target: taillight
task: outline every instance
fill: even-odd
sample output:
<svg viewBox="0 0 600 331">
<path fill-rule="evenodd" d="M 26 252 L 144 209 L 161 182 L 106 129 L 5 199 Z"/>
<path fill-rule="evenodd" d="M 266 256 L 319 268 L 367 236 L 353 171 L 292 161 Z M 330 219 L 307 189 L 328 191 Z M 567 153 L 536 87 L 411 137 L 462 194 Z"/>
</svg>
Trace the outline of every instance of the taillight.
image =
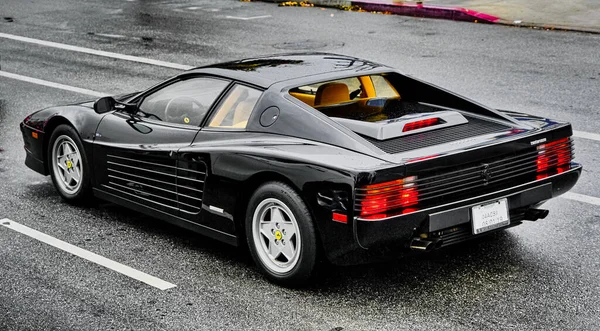
<svg viewBox="0 0 600 331">
<path fill-rule="evenodd" d="M 414 121 L 416 122 L 410 122 L 404 125 L 402 132 L 405 132 L 423 128 L 439 124 L 441 124 L 441 122 L 440 118 L 429 118 L 429 119 Z"/>
<path fill-rule="evenodd" d="M 416 182 L 416 177 L 413 176 L 402 179 L 375 184 L 367 185 L 360 188 L 357 192 L 357 200 L 360 201 L 360 217 L 366 219 L 372 219 L 386 217 L 387 212 L 416 205 L 418 204 L 418 192 Z"/>
<path fill-rule="evenodd" d="M 569 169 L 573 157 L 572 152 L 570 138 L 564 138 L 546 144 L 538 145 L 537 148 L 538 152 L 537 161 L 537 173 L 560 173 Z"/>
</svg>

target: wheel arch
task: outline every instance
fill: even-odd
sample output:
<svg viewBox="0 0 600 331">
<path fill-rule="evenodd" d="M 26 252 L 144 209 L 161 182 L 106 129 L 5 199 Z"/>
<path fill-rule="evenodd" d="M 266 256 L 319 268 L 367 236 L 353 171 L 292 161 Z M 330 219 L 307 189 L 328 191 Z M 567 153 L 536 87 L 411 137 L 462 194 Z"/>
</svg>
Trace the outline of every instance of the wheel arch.
<svg viewBox="0 0 600 331">
<path fill-rule="evenodd" d="M 309 212 L 316 231 L 317 248 L 320 252 L 324 250 L 324 245 L 321 236 L 321 232 L 315 218 L 315 212 L 312 205 L 307 200 L 302 188 L 295 184 L 293 180 L 280 173 L 272 171 L 263 171 L 252 176 L 242 183 L 244 188 L 240 193 L 236 202 L 234 218 L 236 231 L 236 235 L 239 239 L 239 242 L 246 242 L 245 225 L 245 220 L 248 203 L 253 193 L 262 185 L 269 182 L 281 182 L 290 186 L 300 197 L 306 206 Z"/>
<path fill-rule="evenodd" d="M 48 150 L 51 137 L 55 129 L 60 125 L 65 124 L 70 126 L 79 134 L 78 130 L 75 127 L 68 119 L 62 116 L 58 115 L 49 119 L 47 123 L 44 128 L 44 135 L 42 143 L 43 158 L 45 162 L 44 161 L 47 172 L 49 170 Z"/>
<path fill-rule="evenodd" d="M 311 212 L 311 216 L 313 215 L 309 205 L 305 200 L 302 193 L 301 188 L 296 185 L 291 179 L 280 173 L 272 171 L 263 171 L 253 175 L 244 181 L 242 185 L 243 189 L 239 194 L 236 200 L 234 219 L 237 231 L 237 235 L 244 239 L 245 235 L 245 220 L 248 203 L 253 193 L 262 185 L 268 182 L 281 182 L 286 184 L 293 188 L 303 200 Z"/>
</svg>

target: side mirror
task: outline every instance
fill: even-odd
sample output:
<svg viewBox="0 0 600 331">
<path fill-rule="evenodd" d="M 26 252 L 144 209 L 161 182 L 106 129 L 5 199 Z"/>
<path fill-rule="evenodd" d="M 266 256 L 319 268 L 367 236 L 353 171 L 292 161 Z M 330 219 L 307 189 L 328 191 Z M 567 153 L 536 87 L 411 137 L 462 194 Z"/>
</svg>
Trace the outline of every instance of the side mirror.
<svg viewBox="0 0 600 331">
<path fill-rule="evenodd" d="M 96 100 L 93 106 L 95 112 L 99 114 L 101 114 L 106 113 L 115 109 L 116 101 L 113 97 L 109 96 L 105 97 L 103 97 Z"/>
</svg>

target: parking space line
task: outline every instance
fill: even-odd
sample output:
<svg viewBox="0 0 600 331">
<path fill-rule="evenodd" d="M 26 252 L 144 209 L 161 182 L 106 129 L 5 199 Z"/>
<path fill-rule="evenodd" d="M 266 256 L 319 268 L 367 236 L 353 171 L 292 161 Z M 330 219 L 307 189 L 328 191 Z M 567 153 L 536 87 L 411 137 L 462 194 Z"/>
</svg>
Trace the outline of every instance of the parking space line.
<svg viewBox="0 0 600 331">
<path fill-rule="evenodd" d="M 581 194 L 570 192 L 566 193 L 560 196 L 562 197 L 571 200 L 592 204 L 598 206 L 600 206 L 600 198 Z"/>
<path fill-rule="evenodd" d="M 52 82 L 21 75 L 16 74 L 3 71 L 0 71 L 0 77 L 4 77 L 23 81 L 28 82 L 34 84 L 46 86 L 78 93 L 100 97 L 110 95 L 109 93 L 99 92 L 67 85 Z"/>
<path fill-rule="evenodd" d="M 0 224 L 6 228 L 10 229 L 57 248 L 74 255 L 132 278 L 162 290 L 166 290 L 177 286 L 176 285 L 165 281 L 135 269 L 73 245 L 11 220 L 5 218 L 0 220 Z"/>
<path fill-rule="evenodd" d="M 118 59 L 164 67 L 182 70 L 192 69 L 194 67 L 191 66 L 174 63 L 151 59 L 105 51 L 59 43 L 9 34 L 4 33 L 0 33 L 0 38 L 8 39 L 50 47 L 71 51 L 89 54 L 99 56 Z"/>
<path fill-rule="evenodd" d="M 572 134 L 576 137 L 588 139 L 593 140 L 600 141 L 600 134 L 593 133 L 581 131 L 578 131 L 574 130 Z"/>
</svg>

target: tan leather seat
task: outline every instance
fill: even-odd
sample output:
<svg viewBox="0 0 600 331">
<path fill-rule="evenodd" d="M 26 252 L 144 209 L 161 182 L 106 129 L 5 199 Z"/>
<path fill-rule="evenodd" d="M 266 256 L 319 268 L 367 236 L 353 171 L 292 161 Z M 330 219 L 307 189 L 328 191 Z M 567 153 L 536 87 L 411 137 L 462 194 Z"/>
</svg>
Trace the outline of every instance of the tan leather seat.
<svg viewBox="0 0 600 331">
<path fill-rule="evenodd" d="M 236 108 L 233 117 L 232 126 L 235 127 L 240 127 L 240 126 L 244 127 L 256 103 L 256 99 L 252 98 L 239 103 Z"/>
<path fill-rule="evenodd" d="M 337 104 L 346 102 L 350 101 L 349 93 L 349 89 L 347 85 L 342 83 L 333 82 L 321 85 L 317 90 L 315 98 L 314 106 L 321 106 L 326 105 Z"/>
<path fill-rule="evenodd" d="M 244 90 L 238 88 L 234 88 L 234 89 L 219 108 L 216 114 L 209 124 L 209 127 L 217 127 L 224 126 L 223 122 L 228 114 L 230 113 L 229 109 L 231 109 L 241 98 L 245 99 L 247 95 L 247 91 L 245 96 L 243 96 Z M 223 109 L 228 111 L 222 111 Z"/>
</svg>

